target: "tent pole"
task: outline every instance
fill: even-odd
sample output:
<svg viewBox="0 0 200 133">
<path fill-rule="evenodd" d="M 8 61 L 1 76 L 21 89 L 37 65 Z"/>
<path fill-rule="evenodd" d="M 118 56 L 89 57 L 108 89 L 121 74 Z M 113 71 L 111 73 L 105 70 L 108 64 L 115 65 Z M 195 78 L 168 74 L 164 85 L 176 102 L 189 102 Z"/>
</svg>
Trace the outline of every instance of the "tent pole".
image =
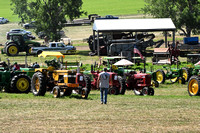
<svg viewBox="0 0 200 133">
<path fill-rule="evenodd" d="M 165 39 L 165 48 L 167 48 L 167 31 L 164 31 Z"/>
<path fill-rule="evenodd" d="M 93 49 L 95 52 L 95 31 L 93 29 Z"/>
<path fill-rule="evenodd" d="M 98 56 L 100 56 L 99 45 L 99 31 L 97 31 L 97 48 Z"/>
<path fill-rule="evenodd" d="M 173 31 L 173 45 L 175 45 L 175 31 Z"/>
</svg>

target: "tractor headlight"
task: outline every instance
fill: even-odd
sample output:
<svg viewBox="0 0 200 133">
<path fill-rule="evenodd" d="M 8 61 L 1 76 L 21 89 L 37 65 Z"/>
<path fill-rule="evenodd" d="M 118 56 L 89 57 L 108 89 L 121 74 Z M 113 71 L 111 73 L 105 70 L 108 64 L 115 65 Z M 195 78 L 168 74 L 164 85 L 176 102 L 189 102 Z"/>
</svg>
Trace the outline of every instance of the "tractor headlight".
<svg viewBox="0 0 200 133">
<path fill-rule="evenodd" d="M 79 76 L 79 81 L 83 81 L 83 76 Z"/>
<path fill-rule="evenodd" d="M 116 74 L 114 77 L 114 80 L 117 80 L 118 78 Z"/>
</svg>

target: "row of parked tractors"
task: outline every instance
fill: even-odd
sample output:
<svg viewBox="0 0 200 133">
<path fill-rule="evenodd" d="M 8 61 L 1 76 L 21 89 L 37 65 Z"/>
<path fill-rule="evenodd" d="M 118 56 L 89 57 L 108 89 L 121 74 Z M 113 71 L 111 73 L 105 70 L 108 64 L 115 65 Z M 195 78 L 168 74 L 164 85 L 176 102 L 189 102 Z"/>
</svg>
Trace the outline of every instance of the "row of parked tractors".
<svg viewBox="0 0 200 133">
<path fill-rule="evenodd" d="M 44 96 L 47 91 L 52 92 L 54 97 L 69 96 L 71 95 L 73 90 L 79 94 L 80 94 L 82 98 L 87 98 L 92 88 L 93 89 L 97 89 L 97 81 L 100 71 L 96 71 L 95 72 L 93 68 L 90 72 L 84 71 L 86 72 L 82 72 L 78 69 L 74 70 L 59 69 L 60 63 L 54 60 L 44 62 L 49 66 L 46 68 L 21 68 L 20 71 L 12 71 L 11 67 L 6 64 L 5 62 L 1 62 L 0 75 L 0 84 L 1 90 L 5 90 L 5 92 L 16 93 L 27 93 L 32 92 L 36 96 Z M 109 72 L 110 76 L 109 87 L 109 94 L 112 94 L 116 95 L 121 94 L 125 94 L 126 89 L 133 89 L 136 95 L 154 95 L 154 90 L 151 84 L 151 75 L 144 73 L 139 73 L 131 72 L 124 77 L 120 76 L 115 72 Z M 65 63 L 68 64 L 70 63 Z"/>
<path fill-rule="evenodd" d="M 87 71 L 81 72 L 80 69 L 73 70 L 59 69 L 60 63 L 54 60 L 44 62 L 49 66 L 46 68 L 21 68 L 20 71 L 12 71 L 11 67 L 6 64 L 5 62 L 1 62 L 0 65 L 3 67 L 0 67 L 0 84 L 1 90 L 5 90 L 6 92 L 17 93 L 27 93 L 32 92 L 36 96 L 44 96 L 47 91 L 52 92 L 54 97 L 56 98 L 64 96 L 70 96 L 73 90 L 77 93 L 81 95 L 82 98 L 86 99 L 90 93 L 91 89 L 97 89 L 97 81 L 100 71 L 95 71 L 95 69 L 92 65 L 91 71 Z M 158 87 L 160 83 L 164 83 L 168 78 L 172 83 L 177 82 L 184 84 L 188 81 L 188 92 L 190 96 L 195 96 L 200 94 L 199 90 L 200 82 L 199 74 L 200 66 L 198 65 L 194 67 L 177 69 L 173 68 L 168 68 L 164 67 L 165 70 L 160 69 L 154 72 L 137 72 L 133 70 L 120 69 L 113 69 L 111 68 L 109 74 L 110 74 L 109 89 L 108 93 L 116 95 L 121 94 L 125 94 L 126 89 L 133 90 L 136 95 L 154 95 L 154 91 L 153 86 Z M 64 65 L 69 64 L 68 62 Z"/>
</svg>

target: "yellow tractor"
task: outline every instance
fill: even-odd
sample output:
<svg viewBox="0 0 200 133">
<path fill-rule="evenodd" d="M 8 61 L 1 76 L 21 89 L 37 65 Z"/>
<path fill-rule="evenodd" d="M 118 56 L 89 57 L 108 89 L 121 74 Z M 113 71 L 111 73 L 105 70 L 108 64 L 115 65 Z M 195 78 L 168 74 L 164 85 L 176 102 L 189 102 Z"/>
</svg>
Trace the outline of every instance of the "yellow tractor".
<svg viewBox="0 0 200 133">
<path fill-rule="evenodd" d="M 69 96 L 72 94 L 72 90 L 74 90 L 81 95 L 82 98 L 87 99 L 89 92 L 90 94 L 91 86 L 91 81 L 89 77 L 90 76 L 84 75 L 81 73 L 77 71 L 80 69 L 74 70 L 66 70 L 67 67 L 61 70 L 59 68 L 60 62 L 56 62 L 55 60 L 50 60 L 52 61 L 45 61 L 46 64 L 47 62 L 48 67 L 47 69 L 43 68 L 39 68 L 35 69 L 36 73 L 32 76 L 32 83 L 31 87 L 32 91 L 35 96 L 44 96 L 47 90 L 49 90 L 54 94 L 52 95 L 56 98 L 63 96 Z"/>
</svg>

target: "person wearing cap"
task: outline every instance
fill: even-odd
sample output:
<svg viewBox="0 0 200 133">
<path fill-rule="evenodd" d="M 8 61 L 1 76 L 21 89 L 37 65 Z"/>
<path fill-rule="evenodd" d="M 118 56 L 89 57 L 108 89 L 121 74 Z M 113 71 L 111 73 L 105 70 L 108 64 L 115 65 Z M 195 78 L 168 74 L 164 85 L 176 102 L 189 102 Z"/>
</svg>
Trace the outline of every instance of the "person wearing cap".
<svg viewBox="0 0 200 133">
<path fill-rule="evenodd" d="M 13 68 L 14 71 L 20 70 L 20 68 L 18 64 L 16 63 L 18 62 L 15 62 Z"/>
<path fill-rule="evenodd" d="M 110 76 L 108 72 L 107 74 L 107 68 L 104 68 L 104 71 L 100 73 L 98 78 L 97 81 L 97 88 L 100 88 L 101 104 L 107 104 L 107 96 L 109 85 L 109 78 Z"/>
</svg>

